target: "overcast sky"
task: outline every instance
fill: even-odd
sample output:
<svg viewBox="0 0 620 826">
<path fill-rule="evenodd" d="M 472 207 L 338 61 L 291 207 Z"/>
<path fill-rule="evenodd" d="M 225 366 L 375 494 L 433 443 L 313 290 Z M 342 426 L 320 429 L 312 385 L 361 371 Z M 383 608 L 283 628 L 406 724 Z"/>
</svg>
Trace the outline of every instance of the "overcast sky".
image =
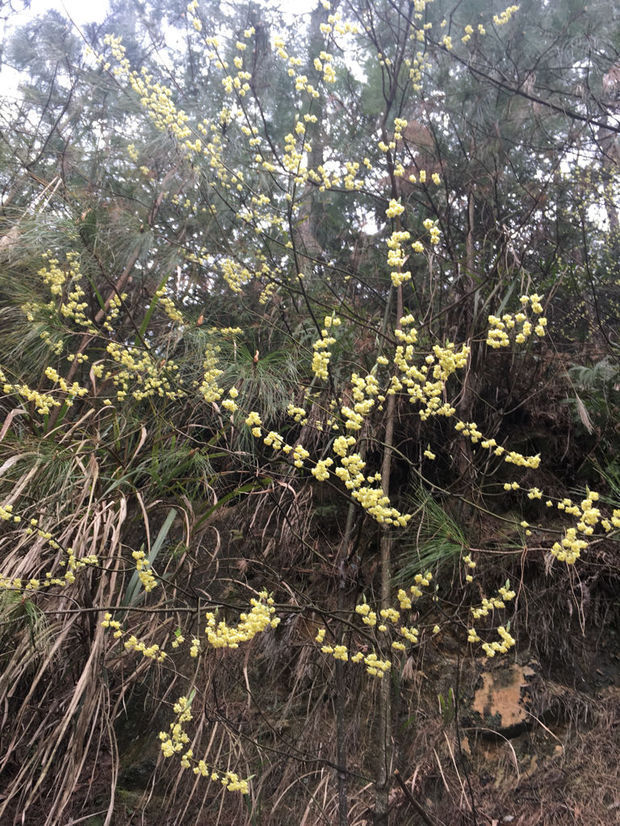
<svg viewBox="0 0 620 826">
<path fill-rule="evenodd" d="M 8 21 L 10 25 L 20 25 L 41 14 L 47 9 L 54 8 L 63 14 L 67 14 L 77 22 L 82 23 L 104 20 L 108 7 L 108 0 L 90 0 L 86 2 L 82 0 L 31 0 L 30 9 L 21 14 L 13 14 Z"/>
<path fill-rule="evenodd" d="M 78 23 L 100 21 L 104 19 L 108 9 L 108 0 L 58 0 L 31 0 L 30 9 L 22 14 L 11 15 L 11 23 L 20 25 L 50 8 L 56 9 L 63 14 L 67 14 Z M 316 4 L 318 0 L 281 0 L 282 10 L 297 14 L 309 12 Z"/>
</svg>

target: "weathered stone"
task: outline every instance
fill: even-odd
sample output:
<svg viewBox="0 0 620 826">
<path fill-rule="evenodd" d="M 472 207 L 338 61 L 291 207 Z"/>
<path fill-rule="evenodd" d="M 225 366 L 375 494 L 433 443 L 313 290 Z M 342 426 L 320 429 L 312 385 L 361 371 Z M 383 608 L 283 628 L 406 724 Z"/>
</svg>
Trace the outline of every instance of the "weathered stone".
<svg viewBox="0 0 620 826">
<path fill-rule="evenodd" d="M 484 722 L 485 727 L 495 732 L 504 734 L 512 729 L 520 729 L 531 721 L 526 709 L 527 687 L 535 673 L 533 667 L 514 664 L 509 666 L 503 666 L 490 671 L 484 671 L 481 675 L 482 684 L 475 692 L 471 708 Z"/>
</svg>

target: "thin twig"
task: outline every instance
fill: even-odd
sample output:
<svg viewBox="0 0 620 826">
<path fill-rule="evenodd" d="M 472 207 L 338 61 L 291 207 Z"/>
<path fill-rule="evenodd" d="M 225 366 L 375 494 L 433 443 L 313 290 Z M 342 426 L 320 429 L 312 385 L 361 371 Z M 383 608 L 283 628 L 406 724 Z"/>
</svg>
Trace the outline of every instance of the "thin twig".
<svg viewBox="0 0 620 826">
<path fill-rule="evenodd" d="M 396 780 L 406 797 L 408 801 L 427 825 L 428 826 L 439 826 L 439 823 L 428 814 L 423 808 L 419 802 L 415 799 L 403 780 L 398 769 L 395 769 L 393 773 Z"/>
</svg>

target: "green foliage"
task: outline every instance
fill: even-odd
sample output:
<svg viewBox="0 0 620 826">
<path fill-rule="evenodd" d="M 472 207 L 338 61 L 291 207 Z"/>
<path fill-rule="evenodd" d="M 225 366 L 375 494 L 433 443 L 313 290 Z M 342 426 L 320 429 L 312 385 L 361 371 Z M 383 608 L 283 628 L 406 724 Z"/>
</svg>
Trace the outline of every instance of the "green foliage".
<svg viewBox="0 0 620 826">
<path fill-rule="evenodd" d="M 439 500 L 428 491 L 420 487 L 411 501 L 410 511 L 414 513 L 413 528 L 409 530 L 399 543 L 401 554 L 397 562 L 398 571 L 395 578 L 398 583 L 406 583 L 412 580 L 417 574 L 427 570 L 433 570 L 436 580 L 446 565 L 453 565 L 470 545 L 462 529 L 453 517 L 448 514 Z"/>
<path fill-rule="evenodd" d="M 620 416 L 620 371 L 617 364 L 608 356 L 590 367 L 579 365 L 572 366 L 568 371 L 572 386 L 572 391 L 568 400 L 574 420 L 592 438 L 593 446 L 589 460 L 603 467 L 603 478 L 617 476 L 620 471 L 617 459 L 619 443 L 617 424 Z"/>
<path fill-rule="evenodd" d="M 159 555 L 163 549 L 169 532 L 177 515 L 177 511 L 172 507 L 168 513 L 164 522 L 155 540 L 152 544 L 146 557 L 146 559 L 151 567 L 156 563 Z M 123 601 L 123 605 L 133 607 L 141 602 L 145 595 L 138 570 L 133 573 L 127 586 Z M 144 552 L 144 546 L 141 546 L 139 551 Z"/>
</svg>

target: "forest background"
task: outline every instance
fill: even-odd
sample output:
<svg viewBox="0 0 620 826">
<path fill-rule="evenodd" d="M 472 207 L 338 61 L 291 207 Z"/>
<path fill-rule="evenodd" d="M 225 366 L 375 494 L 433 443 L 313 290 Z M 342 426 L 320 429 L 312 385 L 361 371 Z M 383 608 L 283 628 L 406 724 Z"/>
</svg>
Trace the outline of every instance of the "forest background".
<svg viewBox="0 0 620 826">
<path fill-rule="evenodd" d="M 52 10 L 6 33 L 0 59 L 20 80 L 2 95 L 0 131 L 0 822 L 42 824 L 487 824 L 608 824 L 617 816 L 618 536 L 620 525 L 618 314 L 620 106 L 619 10 L 614 3 L 391 0 L 318 3 L 309 14 L 285 15 L 276 4 L 114 0 L 104 22 L 79 25 Z M 22 6 L 4 1 L 0 13 L 8 23 Z"/>
</svg>

